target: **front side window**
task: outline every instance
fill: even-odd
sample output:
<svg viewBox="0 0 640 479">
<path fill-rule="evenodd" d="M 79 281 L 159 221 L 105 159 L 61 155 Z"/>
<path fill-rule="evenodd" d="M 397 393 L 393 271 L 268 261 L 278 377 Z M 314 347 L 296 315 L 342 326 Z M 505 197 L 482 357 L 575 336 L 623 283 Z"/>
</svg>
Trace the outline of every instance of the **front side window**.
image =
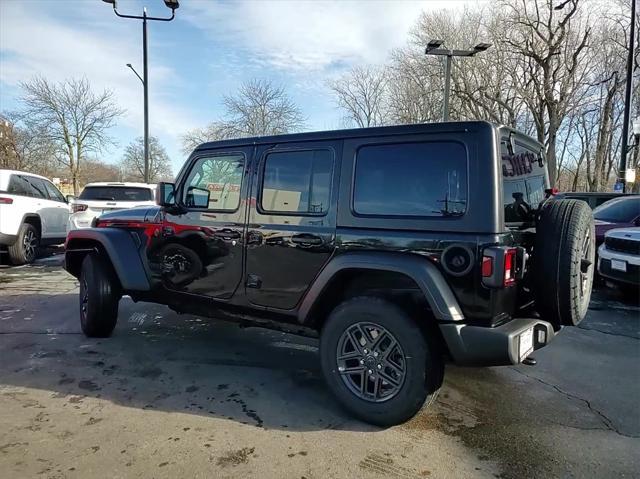
<svg viewBox="0 0 640 479">
<path fill-rule="evenodd" d="M 353 207 L 356 214 L 367 215 L 425 217 L 450 217 L 461 216 L 467 209 L 467 152 L 462 144 L 450 141 L 437 142 L 409 143 L 364 146 L 357 152 L 353 200 Z"/>
<path fill-rule="evenodd" d="M 270 153 L 266 157 L 264 167 L 264 176 L 261 197 L 261 206 L 264 211 L 297 214 L 312 214 L 321 215 L 327 213 L 329 206 L 331 175 L 333 160 L 332 153 L 328 150 L 300 150 Z"/>
<path fill-rule="evenodd" d="M 65 202 L 65 199 L 61 192 L 51 183 L 47 181 L 43 181 L 44 185 L 48 194 L 49 198 L 54 201 Z"/>
<path fill-rule="evenodd" d="M 192 208 L 199 208 L 224 211 L 234 211 L 239 207 L 241 187 L 244 170 L 244 156 L 240 154 L 231 154 L 199 158 L 186 179 L 183 199 L 185 206 Z"/>
<path fill-rule="evenodd" d="M 33 196 L 37 198 L 45 199 L 49 199 L 49 197 L 45 187 L 44 181 L 38 178 L 29 176 L 24 176 L 25 181 L 30 185 L 33 192 Z"/>
</svg>

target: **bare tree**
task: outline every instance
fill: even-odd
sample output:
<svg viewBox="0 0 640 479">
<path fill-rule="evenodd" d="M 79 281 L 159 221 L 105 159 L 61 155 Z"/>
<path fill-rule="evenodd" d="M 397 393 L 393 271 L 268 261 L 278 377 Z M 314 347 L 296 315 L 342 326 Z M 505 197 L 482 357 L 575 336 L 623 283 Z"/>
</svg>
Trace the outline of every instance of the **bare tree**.
<svg viewBox="0 0 640 479">
<path fill-rule="evenodd" d="M 190 154 L 196 147 L 203 143 L 227 139 L 233 137 L 228 125 L 223 122 L 213 122 L 203 128 L 197 128 L 190 130 L 182 136 L 182 152 L 186 155 Z"/>
<path fill-rule="evenodd" d="M 337 105 L 344 111 L 347 122 L 355 125 L 360 128 L 378 126 L 388 123 L 387 105 L 386 105 L 388 77 L 386 69 L 372 66 L 354 67 L 354 68 L 337 80 L 331 81 L 327 84 L 334 94 Z"/>
<path fill-rule="evenodd" d="M 225 96 L 223 101 L 226 111 L 226 119 L 222 124 L 227 132 L 226 135 L 233 137 L 241 137 L 271 135 L 275 135 L 298 131 L 304 127 L 305 119 L 301 111 L 289 97 L 283 87 L 275 85 L 267 80 L 258 80 L 254 79 L 242 84 L 236 94 Z"/>
<path fill-rule="evenodd" d="M 223 103 L 225 110 L 225 116 L 222 120 L 214 122 L 204 128 L 192 130 L 183 136 L 183 150 L 189 151 L 199 144 L 205 141 L 214 141 L 223 139 L 284 134 L 299 131 L 304 128 L 305 119 L 300 109 L 287 94 L 283 87 L 274 85 L 271 81 L 254 79 L 242 84 L 236 94 L 224 96 Z"/>
<path fill-rule="evenodd" d="M 43 132 L 38 129 L 32 129 L 21 126 L 21 117 L 15 113 L 7 113 L 0 116 L 0 168 L 28 171 L 47 176 L 56 165 L 55 158 L 55 146 L 47 140 Z"/>
<path fill-rule="evenodd" d="M 144 142 L 141 136 L 127 146 L 122 160 L 120 164 L 121 175 L 123 180 L 130 181 L 144 181 Z M 153 136 L 149 138 L 149 181 L 153 183 L 164 180 L 173 180 L 173 174 L 171 166 L 171 162 L 166 151 L 159 142 L 157 138 Z"/>
<path fill-rule="evenodd" d="M 552 0 L 503 0 L 500 5 L 507 11 L 506 21 L 507 27 L 504 42 L 520 58 L 522 75 L 519 84 L 520 93 L 527 104 L 535 122 L 538 140 L 546 144 L 547 161 L 552 182 L 556 181 L 557 167 L 556 149 L 558 132 L 565 118 L 572 108 L 574 99 L 586 74 L 588 66 L 586 59 L 588 51 L 587 47 L 591 28 L 587 20 L 580 17 L 579 0 L 566 0 L 559 3 Z"/>
<path fill-rule="evenodd" d="M 21 84 L 24 94 L 22 101 L 23 107 L 21 112 L 27 128 L 41 131 L 45 138 L 55 146 L 57 160 L 67 167 L 73 184 L 74 194 L 78 194 L 80 173 L 82 164 L 89 154 L 99 153 L 112 141 L 108 134 L 109 129 L 123 112 L 115 105 L 112 92 L 107 90 L 100 93 L 93 93 L 87 78 L 67 80 L 60 83 L 52 83 L 41 76 Z"/>
</svg>

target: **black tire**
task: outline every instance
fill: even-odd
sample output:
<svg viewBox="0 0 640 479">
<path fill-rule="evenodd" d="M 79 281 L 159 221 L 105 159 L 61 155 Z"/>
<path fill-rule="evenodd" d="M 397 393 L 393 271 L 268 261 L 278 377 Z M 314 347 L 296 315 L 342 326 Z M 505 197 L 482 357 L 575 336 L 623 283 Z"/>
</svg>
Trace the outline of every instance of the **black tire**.
<svg viewBox="0 0 640 479">
<path fill-rule="evenodd" d="M 110 336 L 116 326 L 118 310 L 118 305 L 120 297 L 117 281 L 114 277 L 105 261 L 96 253 L 90 253 L 84 258 L 81 269 L 79 302 L 81 326 L 83 333 L 88 337 L 102 338 Z"/>
<path fill-rule="evenodd" d="M 444 369 L 443 361 L 433 337 L 423 332 L 416 322 L 400 308 L 387 301 L 371 297 L 357 297 L 348 300 L 336 307 L 327 320 L 322 330 L 320 345 L 321 364 L 324 377 L 330 389 L 347 410 L 363 421 L 379 426 L 386 427 L 402 423 L 413 417 L 419 411 L 433 402 L 442 384 Z M 345 373 L 339 371 L 338 360 L 338 347 L 348 330 L 361 324 L 376 325 L 382 327 L 394 337 L 404 353 L 403 363 L 405 368 L 404 379 L 394 395 L 376 402 L 359 397 L 348 385 Z M 369 370 L 362 370 L 363 380 Z M 370 353 L 366 360 L 372 359 Z"/>
<path fill-rule="evenodd" d="M 23 223 L 20 228 L 18 233 L 16 242 L 12 245 L 8 247 L 9 258 L 12 265 L 20 265 L 32 263 L 36 259 L 39 245 L 40 243 L 40 236 L 38 230 L 31 224 L 27 223 Z"/>
<path fill-rule="evenodd" d="M 536 307 L 542 319 L 551 322 L 556 328 L 562 325 L 575 326 L 584 318 L 587 312 L 592 289 L 595 266 L 595 231 L 592 212 L 586 202 L 579 200 L 568 199 L 550 201 L 543 206 L 537 223 L 534 256 L 534 287 L 536 295 Z"/>
</svg>

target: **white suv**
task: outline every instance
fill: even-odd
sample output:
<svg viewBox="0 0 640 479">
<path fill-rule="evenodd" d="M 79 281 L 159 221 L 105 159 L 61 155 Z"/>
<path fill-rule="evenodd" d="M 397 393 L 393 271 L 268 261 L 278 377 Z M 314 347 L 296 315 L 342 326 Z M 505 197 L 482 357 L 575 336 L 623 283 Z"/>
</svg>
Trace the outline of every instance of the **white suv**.
<svg viewBox="0 0 640 479">
<path fill-rule="evenodd" d="M 599 274 L 608 280 L 617 284 L 622 290 L 636 295 L 640 294 L 640 227 L 625 228 L 613 229 L 606 232 L 604 241 L 598 250 L 598 270 Z"/>
<path fill-rule="evenodd" d="M 18 265 L 32 262 L 36 257 L 38 246 L 46 244 L 62 244 L 66 238 L 69 213 L 69 206 L 65 197 L 47 178 L 29 173 L 11 170 L 0 170 L 0 247 L 7 247 L 11 264 Z"/>
<path fill-rule="evenodd" d="M 72 201 L 71 205 L 73 214 L 69 218 L 69 230 L 81 229 L 91 227 L 93 219 L 108 211 L 132 208 L 138 206 L 155 205 L 155 185 L 143 183 L 130 183 L 96 182 L 87 184 L 78 198 Z"/>
</svg>

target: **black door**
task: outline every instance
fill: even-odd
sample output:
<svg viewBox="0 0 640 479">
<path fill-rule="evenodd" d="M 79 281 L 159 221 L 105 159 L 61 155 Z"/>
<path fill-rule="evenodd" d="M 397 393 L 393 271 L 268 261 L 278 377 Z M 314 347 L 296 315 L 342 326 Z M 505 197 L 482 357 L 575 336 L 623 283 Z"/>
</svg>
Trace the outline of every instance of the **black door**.
<svg viewBox="0 0 640 479">
<path fill-rule="evenodd" d="M 206 152 L 191 160 L 189 168 L 179 185 L 176 194 L 184 209 L 179 213 L 165 215 L 161 241 L 155 241 L 155 246 L 150 251 L 151 261 L 161 273 L 164 285 L 171 290 L 198 294 L 220 299 L 229 299 L 242 282 L 243 269 L 244 227 L 245 226 L 248 166 L 252 151 L 251 146 L 227 151 Z"/>
<path fill-rule="evenodd" d="M 331 256 L 335 243 L 337 177 L 339 154 L 342 142 L 328 141 L 281 145 L 262 148 L 259 154 L 260 160 L 255 167 L 247 237 L 247 295 L 251 303 L 268 307 L 287 310 L 295 308 L 312 281 Z"/>
</svg>

